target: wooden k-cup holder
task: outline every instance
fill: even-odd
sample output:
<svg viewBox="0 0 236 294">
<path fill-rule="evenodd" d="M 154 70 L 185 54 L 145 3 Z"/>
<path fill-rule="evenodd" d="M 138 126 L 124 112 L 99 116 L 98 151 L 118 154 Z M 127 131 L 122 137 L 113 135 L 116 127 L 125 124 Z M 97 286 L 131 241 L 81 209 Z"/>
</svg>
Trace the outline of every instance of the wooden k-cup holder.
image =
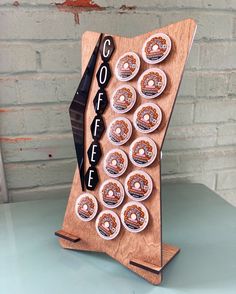
<svg viewBox="0 0 236 294">
<path fill-rule="evenodd" d="M 61 246 L 68 249 L 104 252 L 134 272 L 155 285 L 160 284 L 162 277 L 162 270 L 181 249 L 162 243 L 161 194 L 161 164 L 160 155 L 170 119 L 182 77 L 184 68 L 192 43 L 196 29 L 196 24 L 191 18 L 132 38 L 127 38 L 114 35 L 102 35 L 96 32 L 84 32 L 82 39 L 82 68 L 83 76 L 70 108 L 70 113 L 78 164 L 74 177 L 62 228 L 56 234 L 59 238 Z M 120 148 L 129 158 L 130 148 L 133 141 L 142 136 L 146 136 L 155 142 L 157 149 L 157 155 L 152 164 L 143 168 L 135 166 L 129 159 L 126 171 L 116 179 L 124 186 L 127 175 L 134 170 L 143 170 L 151 177 L 153 185 L 152 193 L 149 197 L 140 203 L 146 207 L 149 216 L 147 225 L 144 230 L 137 233 L 130 232 L 120 222 L 120 231 L 114 239 L 110 240 L 102 238 L 97 232 L 95 225 L 98 213 L 108 209 L 102 204 L 99 194 L 99 188 L 109 177 L 104 171 L 104 158 L 109 151 L 114 148 Z M 151 68 L 158 68 L 166 74 L 167 80 L 166 87 L 161 95 L 153 99 L 147 99 L 141 96 L 138 91 L 138 80 L 144 71 Z M 156 105 L 162 110 L 162 119 L 158 128 L 154 131 L 147 134 L 142 134 L 134 127 L 133 122 L 134 113 L 139 106 L 150 101 Z M 142 56 L 142 46 L 148 38 L 157 33 L 167 34 L 171 41 L 171 49 L 166 59 L 156 64 L 147 63 Z M 111 98 L 115 89 L 123 84 L 128 84 L 136 90 L 136 102 L 131 110 L 122 114 L 114 112 L 111 106 Z M 128 81 L 119 81 L 115 74 L 116 63 L 123 54 L 131 51 L 135 53 L 140 57 L 140 68 L 136 76 Z M 128 141 L 120 146 L 114 146 L 108 137 L 108 126 L 115 117 L 122 117 L 128 119 L 132 126 L 132 134 Z M 76 208 L 78 196 L 87 192 L 93 195 L 98 204 L 97 215 L 89 221 L 84 221 L 77 216 Z M 122 209 L 130 200 L 126 192 L 121 205 L 111 210 L 120 218 Z M 98 102 L 101 107 L 96 109 Z M 96 134 L 93 129 L 97 127 Z"/>
</svg>

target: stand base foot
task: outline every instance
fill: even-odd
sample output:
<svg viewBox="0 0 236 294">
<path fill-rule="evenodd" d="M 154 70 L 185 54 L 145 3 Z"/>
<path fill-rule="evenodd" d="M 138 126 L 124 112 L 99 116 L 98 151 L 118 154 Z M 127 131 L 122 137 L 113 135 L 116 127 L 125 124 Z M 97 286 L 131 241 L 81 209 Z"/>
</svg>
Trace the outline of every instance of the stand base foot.
<svg viewBox="0 0 236 294">
<path fill-rule="evenodd" d="M 80 239 L 80 238 L 67 232 L 63 230 L 59 230 L 55 232 L 55 235 L 61 238 L 72 242 L 75 243 L 81 240 Z"/>
<path fill-rule="evenodd" d="M 180 248 L 167 244 L 162 244 L 162 266 L 158 266 L 144 261 L 138 259 L 134 259 L 130 261 L 130 264 L 146 270 L 153 273 L 159 274 L 172 259 L 180 252 Z"/>
</svg>

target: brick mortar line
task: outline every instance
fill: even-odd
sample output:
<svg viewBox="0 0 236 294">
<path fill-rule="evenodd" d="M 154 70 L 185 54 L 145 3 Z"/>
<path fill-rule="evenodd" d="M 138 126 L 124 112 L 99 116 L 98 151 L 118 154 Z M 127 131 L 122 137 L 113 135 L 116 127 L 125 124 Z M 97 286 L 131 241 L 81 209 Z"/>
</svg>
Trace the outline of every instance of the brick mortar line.
<svg viewBox="0 0 236 294">
<path fill-rule="evenodd" d="M 52 45 L 50 44 L 61 45 L 66 44 L 67 46 L 70 45 L 80 45 L 81 47 L 81 39 L 4 39 L 6 40 L 0 39 L 0 46 L 9 46 L 9 44 L 14 45 L 23 45 L 23 46 L 27 45 L 31 45 L 33 46 L 37 44 L 38 45 Z"/>
<path fill-rule="evenodd" d="M 229 147 L 223 148 L 221 145 L 220 147 L 212 149 L 212 147 L 206 148 L 205 147 L 205 151 L 200 150 L 202 149 L 196 149 L 194 153 L 193 150 L 180 150 L 173 152 L 163 152 L 163 161 L 165 161 L 165 155 L 168 156 L 179 156 L 179 160 L 182 161 L 180 158 L 186 155 L 192 155 L 192 159 L 194 158 L 196 154 L 199 154 L 199 156 L 203 156 L 210 153 L 216 153 L 220 152 L 229 153 L 236 153 L 236 152 L 235 148 L 233 148 L 229 149 Z M 20 166 L 25 166 L 25 167 L 43 164 L 45 165 L 45 161 L 46 160 L 36 160 L 34 161 L 28 161 L 18 162 L 14 163 L 14 162 L 5 163 L 6 168 L 12 168 Z M 63 163 L 67 162 L 76 163 L 76 158 L 75 156 L 70 158 L 65 158 L 53 159 L 46 161 L 46 163 L 50 165 L 52 164 L 59 163 Z M 217 169 L 211 169 L 212 171 L 221 170 L 223 169 L 221 168 Z M 236 169 L 236 164 L 235 167 Z"/>
<path fill-rule="evenodd" d="M 182 156 L 185 155 L 200 154 L 204 154 L 221 152 L 225 152 L 236 153 L 236 148 L 235 150 L 234 145 L 232 146 L 228 146 L 228 145 L 224 147 L 222 146 L 216 146 L 204 148 L 204 150 L 202 149 L 197 149 L 195 153 L 192 152 L 192 150 L 179 150 L 175 152 L 169 151 L 165 151 L 163 152 L 163 156 L 168 155 L 178 155 Z"/>
<path fill-rule="evenodd" d="M 30 188 L 13 188 L 8 190 L 11 191 L 17 191 L 22 192 L 31 190 L 29 191 L 35 191 L 43 189 L 52 188 L 61 188 L 69 186 L 70 188 L 72 184 L 72 180 L 71 182 L 62 184 L 61 185 L 59 184 L 45 185 L 39 186 L 32 188 L 28 187 Z"/>
<path fill-rule="evenodd" d="M 81 77 L 81 72 L 74 71 L 70 72 L 60 72 L 54 71 L 56 72 L 40 71 L 41 72 L 35 71 L 28 71 L 26 72 L 21 72 L 20 74 L 16 72 L 8 73 L 2 74 L 4 73 L 0 73 L 0 83 L 2 79 L 3 80 L 16 79 L 18 78 L 23 80 L 22 76 L 23 77 L 33 77 L 32 80 L 37 80 L 39 76 L 44 77 L 55 75 L 59 76 L 58 77 L 58 78 L 64 76 L 76 76 Z M 228 69 L 223 69 L 219 70 L 215 69 L 193 69 L 189 68 L 191 69 L 186 69 L 184 72 L 183 81 L 185 78 L 185 73 L 195 73 L 200 75 L 203 74 L 223 74 L 227 73 L 228 74 L 232 73 L 236 73 L 236 68 Z M 194 96 L 189 96 L 192 97 L 196 97 Z"/>
<path fill-rule="evenodd" d="M 47 74 L 54 75 L 52 74 L 65 75 L 81 74 L 81 70 L 79 67 L 78 70 L 70 71 L 50 71 L 40 70 L 36 71 L 28 70 L 30 71 L 25 70 L 25 71 L 0 72 L 0 78 L 2 77 L 6 77 L 11 76 L 9 77 L 20 76 L 28 75 L 33 74 L 31 75 L 40 74 Z M 185 72 L 194 73 L 204 73 L 202 74 L 211 73 L 235 73 L 236 69 L 234 68 L 225 68 L 220 69 L 220 71 L 212 67 L 207 69 L 208 68 L 201 69 L 201 65 L 199 65 L 195 68 L 186 69 Z"/>
<path fill-rule="evenodd" d="M 6 134 L 2 133 L 0 136 L 1 137 L 7 137 L 22 136 L 27 136 L 27 137 L 35 135 L 46 135 L 51 133 L 51 131 L 47 130 L 48 131 L 39 132 L 35 132 L 35 130 L 32 134 L 32 132 L 25 133 L 27 132 L 25 132 L 21 134 L 18 133 L 20 132 L 16 133 Z M 66 130 L 62 130 L 58 132 L 58 134 L 62 134 L 67 133 L 69 132 L 69 128 Z M 69 113 L 68 116 L 69 118 Z"/>
<path fill-rule="evenodd" d="M 161 175 L 164 177 L 172 176 L 174 177 L 179 176 L 184 177 L 189 175 L 189 173 L 186 173 L 186 171 L 184 172 L 178 172 L 172 173 L 172 172 L 168 174 L 164 173 Z M 224 168 L 220 167 L 222 168 L 210 169 L 204 169 L 202 175 L 207 174 L 214 173 L 212 174 L 217 174 L 217 172 L 221 171 L 225 169 L 225 170 L 228 168 Z M 181 164 L 183 161 L 184 160 L 180 160 L 178 163 L 178 166 L 181 166 Z M 236 170 L 236 164 L 234 169 Z M 189 176 L 194 175 L 196 174 L 194 174 L 192 174 Z M 200 173 L 198 172 L 195 173 L 198 174 Z M 163 163 L 162 164 L 163 166 Z"/>
<path fill-rule="evenodd" d="M 66 157 L 58 158 L 49 158 L 34 160 L 26 160 L 22 162 L 20 161 L 4 161 L 4 166 L 11 165 L 16 165 L 14 166 L 22 165 L 22 163 L 27 164 L 27 166 L 31 166 L 35 164 L 35 162 L 42 163 L 50 163 L 50 162 L 54 163 L 60 161 L 65 161 L 76 160 L 76 159 L 75 155 Z M 7 168 L 9 168 L 8 166 Z M 4 152 L 3 153 L 4 155 Z M 73 162 L 72 163 L 73 165 Z"/>
<path fill-rule="evenodd" d="M 78 40 L 75 36 L 75 38 L 62 39 L 64 38 L 54 39 L 17 39 L 0 39 L 0 46 L 1 44 L 2 43 L 6 43 L 6 45 L 14 43 L 17 44 L 17 43 L 30 44 L 43 44 L 48 43 L 49 45 L 53 44 L 57 44 L 60 45 L 60 43 L 65 44 L 69 43 L 76 44 L 81 42 L 81 38 L 79 35 Z"/>
<path fill-rule="evenodd" d="M 26 44 L 32 45 L 36 45 L 34 44 L 41 45 L 52 45 L 50 44 L 63 45 L 63 44 L 70 45 L 68 44 L 74 45 L 81 44 L 81 39 L 83 32 L 80 34 L 79 32 L 78 37 L 65 39 L 64 38 L 60 38 L 56 39 L 55 38 L 49 39 L 33 39 L 35 38 L 29 39 L 20 39 L 22 38 L 16 39 L 12 39 L 6 38 L 0 39 L 0 45 L 4 45 L 8 46 L 9 44 L 22 45 L 28 45 Z M 193 44 L 202 45 L 215 43 L 213 44 L 228 43 L 232 44 L 236 43 L 236 38 L 232 36 L 232 38 L 225 38 L 227 39 L 218 38 L 220 39 L 214 38 L 213 39 L 209 38 L 203 37 L 199 39 L 195 39 Z M 134 37 L 136 36 L 135 34 Z M 191 50 L 190 53 L 191 55 Z"/>
<path fill-rule="evenodd" d="M 81 71 L 70 71 L 66 72 L 58 71 L 20 71 L 22 72 L 17 71 L 15 72 L 0 72 L 0 80 L 2 76 L 3 77 L 13 77 L 18 76 L 33 75 L 41 74 L 56 75 L 73 75 L 77 74 L 81 75 Z"/>
<path fill-rule="evenodd" d="M 47 101 L 42 101 L 37 103 L 33 102 L 22 103 L 16 104 L 7 104 L 2 103 L 0 107 L 0 109 L 3 108 L 7 108 L 12 109 L 12 108 L 16 109 L 21 108 L 19 109 L 24 108 L 24 109 L 28 107 L 30 108 L 33 107 L 37 107 L 45 105 L 56 105 L 54 106 L 64 105 L 64 106 L 68 105 L 68 108 L 72 100 L 73 96 L 73 93 L 71 99 L 67 100 L 63 100 Z M 195 99 L 194 100 L 188 101 L 187 98 L 180 99 L 179 100 L 177 96 L 177 104 L 175 105 L 185 105 L 194 104 L 194 103 L 197 98 L 193 96 L 187 96 L 191 99 Z M 199 101 L 203 101 L 203 98 L 202 100 Z M 211 100 L 211 98 L 208 99 Z M 208 101 L 207 99 L 206 101 Z M 18 111 L 17 109 L 16 111 Z"/>
<path fill-rule="evenodd" d="M 30 73 L 35 74 L 37 73 L 42 74 L 40 73 L 47 74 L 81 74 L 81 70 L 79 67 L 78 70 L 72 71 L 51 71 L 37 70 L 33 71 L 31 70 L 27 71 L 27 70 L 22 71 L 8 72 L 0 72 L 0 76 L 9 76 L 7 75 L 12 76 L 17 75 L 32 74 Z"/>
<path fill-rule="evenodd" d="M 226 168 L 224 169 L 223 169 L 221 173 L 228 172 L 232 172 L 236 171 L 236 168 Z M 220 174 L 219 172 L 218 174 Z"/>
<path fill-rule="evenodd" d="M 24 134 L 22 135 L 27 136 L 30 137 L 30 141 L 33 141 L 38 139 L 43 140 L 49 139 L 57 137 L 69 137 L 73 138 L 71 131 L 68 129 L 67 131 L 61 132 L 52 132 L 46 133 L 48 132 L 42 133 Z M 232 125 L 231 123 L 213 124 L 202 123 L 197 125 L 179 126 L 170 127 L 171 132 L 172 131 L 184 128 L 186 129 L 190 128 L 199 127 L 205 128 L 210 127 L 216 127 L 216 131 L 219 126 L 225 126 Z M 184 138 L 190 139 L 195 138 L 200 138 L 203 136 L 188 135 L 190 136 L 176 137 L 170 137 L 172 138 L 167 137 L 166 140 L 180 140 Z M 23 138 L 21 137 L 23 136 L 18 134 L 16 135 L 0 135 L 0 140 L 3 138 L 8 138 L 13 140 L 17 140 L 17 138 Z M 227 146 L 228 147 L 233 147 L 236 145 L 232 144 L 228 144 L 224 145 L 216 145 L 219 147 Z M 16 144 L 16 142 L 4 142 L 2 143 L 9 144 Z M 190 147 L 187 149 L 191 149 L 202 150 L 201 148 L 196 148 Z M 172 149 L 172 151 L 177 151 L 180 149 Z M 221 137 L 218 132 L 217 133 L 216 136 Z M 170 151 L 165 151 L 168 152 Z"/>
<path fill-rule="evenodd" d="M 51 134 L 51 130 L 47 130 L 42 132 L 38 131 L 39 132 L 34 131 L 33 133 L 31 132 L 25 132 L 21 134 L 17 133 L 12 133 L 8 134 L 2 133 L 0 136 L 1 137 L 6 137 L 25 136 L 42 135 L 46 135 Z M 236 121 L 231 121 L 233 122 L 210 122 L 205 124 L 208 126 L 214 126 L 218 127 L 224 125 L 234 125 L 236 122 Z M 200 123 L 196 123 L 188 124 L 189 127 L 200 126 L 203 124 L 199 122 Z M 58 134 L 64 134 L 69 132 L 69 128 L 66 130 L 62 130 L 58 131 Z M 186 127 L 186 125 L 181 125 L 183 124 L 174 127 L 177 128 Z M 227 146 L 229 145 L 217 145 L 214 147 L 218 147 Z M 221 136 L 217 136 L 217 138 L 223 137 Z M 164 152 L 168 152 L 170 151 L 166 151 Z M 168 135 L 168 132 L 167 133 Z"/>
<path fill-rule="evenodd" d="M 54 101 L 56 102 L 49 102 L 35 103 L 29 104 L 31 103 L 16 105 L 9 105 L 11 106 L 6 108 L 10 109 L 14 109 L 23 108 L 25 110 L 26 108 L 39 107 L 41 104 L 41 106 L 46 105 L 46 106 L 50 105 L 54 106 L 54 105 L 59 107 L 60 106 L 69 106 L 70 102 L 71 101 L 65 102 L 67 101 Z M 58 102 L 59 102 L 61 103 L 59 104 Z M 1 106 L 0 109 L 2 108 Z"/>
<path fill-rule="evenodd" d="M 236 187 L 232 187 L 234 188 L 230 188 L 224 189 L 217 188 L 214 190 L 220 193 L 221 192 L 232 192 L 236 191 Z"/>
<path fill-rule="evenodd" d="M 72 158 L 52 159 L 46 161 L 44 160 L 27 161 L 12 163 L 5 163 L 4 165 L 6 170 L 9 169 L 13 168 L 13 170 L 16 166 L 18 168 L 22 167 L 26 167 L 25 168 L 34 166 L 43 165 L 44 167 L 49 165 L 53 165 L 56 163 L 62 163 L 60 164 L 67 163 L 72 163 L 70 164 L 76 163 L 76 157 L 72 157 Z"/>
<path fill-rule="evenodd" d="M 47 159 L 49 158 L 35 160 L 31 160 L 17 161 L 13 160 L 5 161 L 4 164 L 7 165 L 18 165 L 27 164 L 27 166 L 34 165 L 37 163 L 43 163 L 47 162 L 47 163 L 51 162 L 55 163 L 56 162 L 63 161 L 68 161 L 68 162 L 72 161 L 72 164 L 76 159 L 75 155 L 70 155 L 72 156 L 66 156 L 59 158 L 55 158 Z M 235 168 L 230 168 L 218 169 L 220 170 L 218 171 L 231 171 L 236 170 L 236 166 L 235 164 Z M 188 151 L 196 152 L 201 150 L 202 149 L 190 148 L 189 147 Z M 178 150 L 171 150 L 172 154 L 176 154 L 180 151 Z M 218 170 L 210 169 L 206 171 L 214 171 Z M 232 147 L 234 146 L 232 145 L 231 145 Z M 40 148 L 41 147 L 37 148 L 40 149 Z M 164 161 L 166 160 L 164 159 L 163 159 Z M 228 144 L 227 147 L 229 146 Z M 167 173 L 166 175 L 168 175 Z M 4 155 L 4 152 L 3 153 Z"/>
<path fill-rule="evenodd" d="M 10 76 L 2 75 L 0 73 L 0 81 L 3 80 L 7 80 L 11 79 L 13 80 L 19 78 L 22 80 L 28 80 L 23 78 L 24 76 L 27 77 L 31 77 L 31 80 L 38 80 L 39 77 L 50 77 L 52 76 L 51 72 L 38 72 L 30 73 L 26 72 L 19 75 L 18 76 L 16 72 L 15 75 L 8 75 Z M 65 74 L 64 74 L 60 72 L 53 72 L 54 76 L 57 75 L 59 76 L 57 77 L 61 79 L 63 76 L 67 76 L 76 77 L 76 76 L 80 78 L 81 74 L 82 73 L 73 72 Z"/>
<path fill-rule="evenodd" d="M 44 140 L 52 138 L 61 136 L 62 137 L 72 136 L 70 137 L 73 138 L 73 136 L 72 132 L 68 130 L 68 131 L 62 134 L 59 132 L 50 132 L 50 134 L 48 135 L 43 134 L 39 134 L 31 135 L 29 141 L 31 142 L 38 138 L 42 140 Z M 5 135 L 7 136 L 0 135 L 0 142 L 2 138 L 8 138 L 14 140 L 14 139 L 17 140 L 18 138 L 22 138 L 22 135 L 13 136 L 11 135 Z M 18 144 L 15 142 L 8 141 L 10 142 L 4 142 L 2 143 L 9 144 Z M 23 141 L 18 143 L 22 143 L 26 143 Z"/>
<path fill-rule="evenodd" d="M 109 12 L 122 13 L 131 14 L 137 12 L 142 12 L 153 13 L 153 11 L 168 12 L 172 13 L 175 12 L 183 12 L 183 11 L 187 12 L 191 11 L 192 12 L 203 12 L 203 11 L 215 13 L 217 12 L 224 13 L 231 13 L 233 16 L 236 9 L 236 8 L 231 7 L 222 9 L 223 8 L 205 7 L 181 7 L 175 6 L 165 7 L 149 6 L 145 6 L 141 7 L 132 5 L 129 6 L 131 7 L 135 7 L 134 9 L 128 10 L 130 9 L 125 10 L 121 9 L 122 5 L 118 7 L 114 6 L 108 6 L 100 6 L 101 11 L 95 10 L 94 9 L 94 8 L 87 7 L 88 10 L 84 11 L 85 13 L 90 12 L 100 12 L 98 13 Z M 37 9 L 44 10 L 57 10 L 56 1 L 55 3 L 49 4 L 22 4 L 17 7 L 16 7 L 9 3 L 10 4 L 0 4 L 0 10 L 12 9 L 25 10 L 23 9 L 32 10 L 39 10 Z M 63 3 L 58 3 L 61 4 Z"/>
</svg>

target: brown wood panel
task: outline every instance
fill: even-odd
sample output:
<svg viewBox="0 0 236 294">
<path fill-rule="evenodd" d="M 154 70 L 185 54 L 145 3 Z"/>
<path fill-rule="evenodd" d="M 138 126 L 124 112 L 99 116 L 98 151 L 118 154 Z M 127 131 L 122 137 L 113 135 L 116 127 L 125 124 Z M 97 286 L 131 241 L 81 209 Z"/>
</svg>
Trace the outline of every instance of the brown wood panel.
<svg viewBox="0 0 236 294">
<path fill-rule="evenodd" d="M 66 240 L 60 239 L 61 245 L 66 248 L 81 250 L 104 252 L 153 284 L 159 284 L 161 281 L 161 273 L 157 274 L 135 266 L 130 264 L 130 260 L 140 260 L 146 263 L 155 264 L 156 268 L 161 268 L 175 255 L 170 247 L 164 247 L 164 254 L 162 257 L 161 212 L 161 174 L 159 156 L 151 166 L 145 168 L 145 171 L 152 177 L 154 185 L 152 195 L 142 203 L 147 207 L 149 214 L 149 222 L 147 227 L 144 231 L 135 234 L 127 231 L 122 225 L 120 234 L 114 239 L 109 241 L 104 240 L 97 235 L 95 228 L 95 219 L 89 222 L 83 222 L 77 218 L 74 212 L 75 201 L 82 192 L 78 170 L 76 170 L 67 207 L 63 225 L 63 230 L 80 238 L 79 243 L 73 243 Z M 137 101 L 133 109 L 129 112 L 123 115 L 114 113 L 109 104 L 103 115 L 106 127 L 114 117 L 123 116 L 127 117 L 132 122 L 133 113 L 141 103 L 152 102 L 157 104 L 161 109 L 163 114 L 163 118 L 160 126 L 155 132 L 146 135 L 155 141 L 160 155 L 160 153 L 166 133 L 181 80 L 185 63 L 191 47 L 196 28 L 195 22 L 191 18 L 151 32 L 132 38 L 126 38 L 119 36 L 113 36 L 116 48 L 114 54 L 109 62 L 113 75 L 107 88 L 108 100 L 112 93 L 122 82 L 118 81 L 114 74 L 115 63 L 122 54 L 129 51 L 134 51 L 140 56 L 141 64 L 140 70 L 137 76 L 128 83 L 137 89 L 137 81 L 142 72 L 147 69 L 152 67 L 156 67 L 164 70 L 167 76 L 167 86 L 163 93 L 158 97 L 154 99 L 148 100 L 137 94 Z M 162 62 L 156 65 L 149 65 L 143 61 L 141 51 L 143 43 L 148 37 L 157 32 L 162 32 L 167 34 L 171 38 L 172 44 L 172 48 L 168 57 Z M 85 149 L 87 151 L 92 141 L 90 126 L 95 114 L 93 106 L 93 100 L 98 88 L 95 76 L 91 85 L 85 120 Z M 104 156 L 110 149 L 115 148 L 108 140 L 105 132 L 100 141 L 102 149 L 103 155 L 97 167 L 100 179 L 99 183 L 94 191 L 87 191 L 96 197 L 99 203 L 99 212 L 106 208 L 99 202 L 98 191 L 101 183 L 109 177 L 104 172 L 102 167 Z M 82 72 L 87 65 L 89 58 L 99 37 L 99 33 L 93 32 L 85 32 L 82 39 Z M 133 131 L 131 139 L 124 145 L 119 147 L 128 154 L 130 143 L 142 134 L 137 132 L 133 126 Z M 125 178 L 129 172 L 139 169 L 130 162 L 127 171 L 118 179 L 123 185 Z M 119 216 L 122 207 L 129 199 L 126 195 L 122 206 L 113 209 Z M 99 55 L 96 66 L 95 74 L 102 61 Z M 85 154 L 85 171 L 89 166 L 87 154 Z"/>
</svg>

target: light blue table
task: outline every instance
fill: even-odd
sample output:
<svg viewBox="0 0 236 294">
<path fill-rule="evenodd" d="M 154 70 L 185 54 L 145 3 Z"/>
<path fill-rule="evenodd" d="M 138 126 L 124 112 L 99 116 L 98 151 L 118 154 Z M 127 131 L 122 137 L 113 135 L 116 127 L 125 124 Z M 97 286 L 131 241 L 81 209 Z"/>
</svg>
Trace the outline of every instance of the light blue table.
<svg viewBox="0 0 236 294">
<path fill-rule="evenodd" d="M 103 254 L 78 252 L 62 249 L 53 234 L 61 226 L 67 199 L 60 199 L 36 201 L 0 205 L 0 294 L 44 294 L 101 293 L 105 294 L 122 293 L 194 293 L 201 294 L 205 293 L 220 294 L 236 293 L 236 208 L 227 203 L 216 194 L 201 184 L 173 184 L 163 186 L 163 221 L 164 241 L 171 244 L 181 247 L 181 252 L 167 267 L 164 271 L 164 278 L 161 286 L 153 286 L 144 280 Z"/>
</svg>

